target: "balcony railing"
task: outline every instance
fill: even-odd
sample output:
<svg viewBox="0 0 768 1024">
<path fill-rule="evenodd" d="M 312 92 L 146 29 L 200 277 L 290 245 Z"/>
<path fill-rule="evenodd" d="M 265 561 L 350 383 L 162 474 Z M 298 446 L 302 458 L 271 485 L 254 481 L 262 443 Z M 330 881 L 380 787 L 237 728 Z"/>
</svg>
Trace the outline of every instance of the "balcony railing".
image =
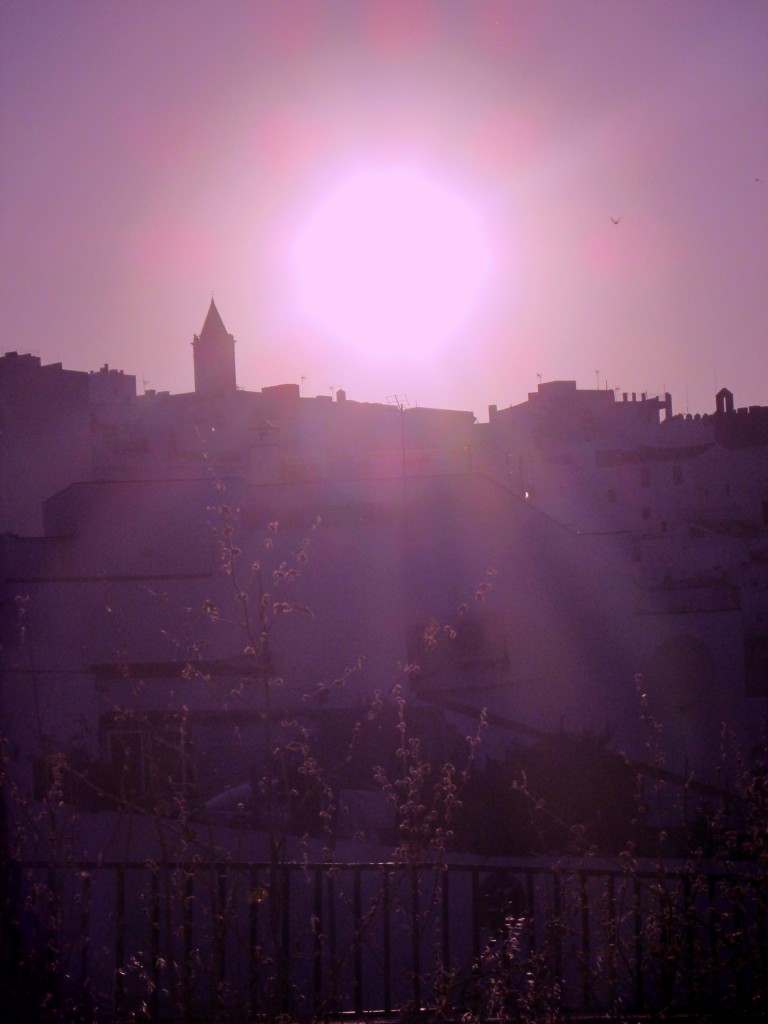
<svg viewBox="0 0 768 1024">
<path fill-rule="evenodd" d="M 717 612 L 738 611 L 741 606 L 740 590 L 738 586 L 722 582 L 697 584 L 693 583 L 669 584 L 646 588 L 636 585 L 635 614 L 651 615 L 656 614 L 679 614 L 701 612 Z"/>
<path fill-rule="evenodd" d="M 587 867 L 569 868 L 524 864 L 467 865 L 216 863 L 197 860 L 189 863 L 14 863 L 8 875 L 10 904 L 3 924 L 14 1019 L 68 1020 L 230 1021 L 251 1020 L 338 1020 L 372 1015 L 387 1017 L 439 1007 L 445 1021 L 474 1011 L 480 1019 L 556 1019 L 627 1019 L 622 1015 L 663 1013 L 696 1019 L 703 1005 L 711 1012 L 749 1004 L 765 969 L 766 889 L 750 871 L 722 874 L 685 870 Z"/>
</svg>

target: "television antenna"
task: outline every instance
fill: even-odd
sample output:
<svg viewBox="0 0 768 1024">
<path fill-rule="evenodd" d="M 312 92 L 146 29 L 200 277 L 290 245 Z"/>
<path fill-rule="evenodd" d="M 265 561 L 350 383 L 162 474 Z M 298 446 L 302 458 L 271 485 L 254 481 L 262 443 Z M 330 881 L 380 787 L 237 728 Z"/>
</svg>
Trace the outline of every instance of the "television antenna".
<svg viewBox="0 0 768 1024">
<path fill-rule="evenodd" d="M 390 405 L 396 405 L 401 411 L 411 407 L 407 395 L 394 394 L 386 397 L 386 403 Z"/>
</svg>

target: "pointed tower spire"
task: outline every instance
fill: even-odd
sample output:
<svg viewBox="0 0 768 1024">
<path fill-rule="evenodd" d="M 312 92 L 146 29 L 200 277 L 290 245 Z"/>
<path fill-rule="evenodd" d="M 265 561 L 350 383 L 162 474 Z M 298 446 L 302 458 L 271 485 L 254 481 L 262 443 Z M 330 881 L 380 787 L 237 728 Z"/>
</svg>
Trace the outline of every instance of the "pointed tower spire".
<svg viewBox="0 0 768 1024">
<path fill-rule="evenodd" d="M 208 312 L 200 336 L 202 338 L 223 335 L 228 335 L 218 310 L 212 297 Z"/>
<path fill-rule="evenodd" d="M 235 349 L 235 338 L 227 332 L 218 310 L 212 298 L 200 335 L 193 335 L 193 353 L 195 392 L 199 394 L 222 394 L 236 391 Z"/>
</svg>

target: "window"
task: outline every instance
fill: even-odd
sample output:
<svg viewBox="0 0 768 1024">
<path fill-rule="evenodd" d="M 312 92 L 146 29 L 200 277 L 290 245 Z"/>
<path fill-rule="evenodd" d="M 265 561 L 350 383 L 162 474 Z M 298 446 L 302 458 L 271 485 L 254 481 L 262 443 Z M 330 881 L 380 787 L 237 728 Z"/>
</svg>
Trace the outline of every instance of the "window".
<svg viewBox="0 0 768 1024">
<path fill-rule="evenodd" d="M 746 696 L 751 697 L 768 697 L 768 636 L 761 632 L 750 635 L 745 638 L 745 668 Z"/>
<path fill-rule="evenodd" d="M 640 470 L 640 485 L 645 488 L 650 487 L 651 483 L 651 474 L 650 467 L 644 466 Z"/>
<path fill-rule="evenodd" d="M 452 624 L 441 627 L 435 619 L 427 623 L 412 623 L 408 630 L 407 639 L 408 662 L 413 671 L 412 678 L 417 683 L 448 689 L 487 684 L 489 680 L 506 678 L 511 668 L 503 624 L 491 611 L 477 612 L 466 610 L 458 614 Z"/>
<path fill-rule="evenodd" d="M 608 503 L 612 504 L 616 504 L 617 500 L 617 493 L 615 488 L 610 488 L 607 492 L 607 499 Z"/>
<path fill-rule="evenodd" d="M 683 483 L 683 471 L 681 466 L 676 465 L 672 467 L 672 479 L 674 484 L 679 485 Z"/>
<path fill-rule="evenodd" d="M 186 722 L 180 717 L 163 713 L 150 713 L 144 716 L 114 714 L 106 716 L 102 721 L 104 752 L 112 793 L 119 798 L 139 801 L 178 794 L 188 794 L 191 788 L 193 777 L 190 753 L 190 743 Z"/>
<path fill-rule="evenodd" d="M 651 517 L 651 511 L 650 507 L 644 507 L 641 511 L 641 516 L 643 520 L 649 520 Z"/>
<path fill-rule="evenodd" d="M 122 728 L 113 728 L 107 733 L 106 750 L 107 761 L 116 794 L 125 797 L 138 797 L 147 790 L 143 752 L 142 735 L 140 729 Z"/>
</svg>

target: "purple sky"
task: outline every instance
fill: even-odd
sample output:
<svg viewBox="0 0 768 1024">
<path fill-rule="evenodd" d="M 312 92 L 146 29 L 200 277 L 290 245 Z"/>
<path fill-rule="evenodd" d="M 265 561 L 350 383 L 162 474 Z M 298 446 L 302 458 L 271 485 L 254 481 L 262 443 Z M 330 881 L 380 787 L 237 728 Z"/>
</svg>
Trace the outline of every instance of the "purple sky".
<svg viewBox="0 0 768 1024">
<path fill-rule="evenodd" d="M 0 12 L 0 350 L 29 351 L 76 370 L 115 365 L 159 390 L 192 390 L 191 338 L 202 326 L 212 291 L 225 323 L 237 339 L 238 383 L 250 389 L 304 379 L 304 395 L 344 386 L 350 398 L 379 402 L 395 392 L 421 405 L 469 409 L 485 420 L 488 405 L 521 402 L 539 379 L 568 379 L 635 392 L 672 390 L 676 411 L 709 411 L 718 387 L 731 387 L 738 405 L 768 404 L 768 3 L 597 0 L 556 2 L 317 0 L 311 2 L 4 0 Z M 478 210 L 493 246 L 494 274 L 470 321 L 427 359 L 412 360 L 398 348 L 389 360 L 344 346 L 294 314 L 289 244 L 321 198 L 356 167 L 413 163 Z"/>
</svg>

